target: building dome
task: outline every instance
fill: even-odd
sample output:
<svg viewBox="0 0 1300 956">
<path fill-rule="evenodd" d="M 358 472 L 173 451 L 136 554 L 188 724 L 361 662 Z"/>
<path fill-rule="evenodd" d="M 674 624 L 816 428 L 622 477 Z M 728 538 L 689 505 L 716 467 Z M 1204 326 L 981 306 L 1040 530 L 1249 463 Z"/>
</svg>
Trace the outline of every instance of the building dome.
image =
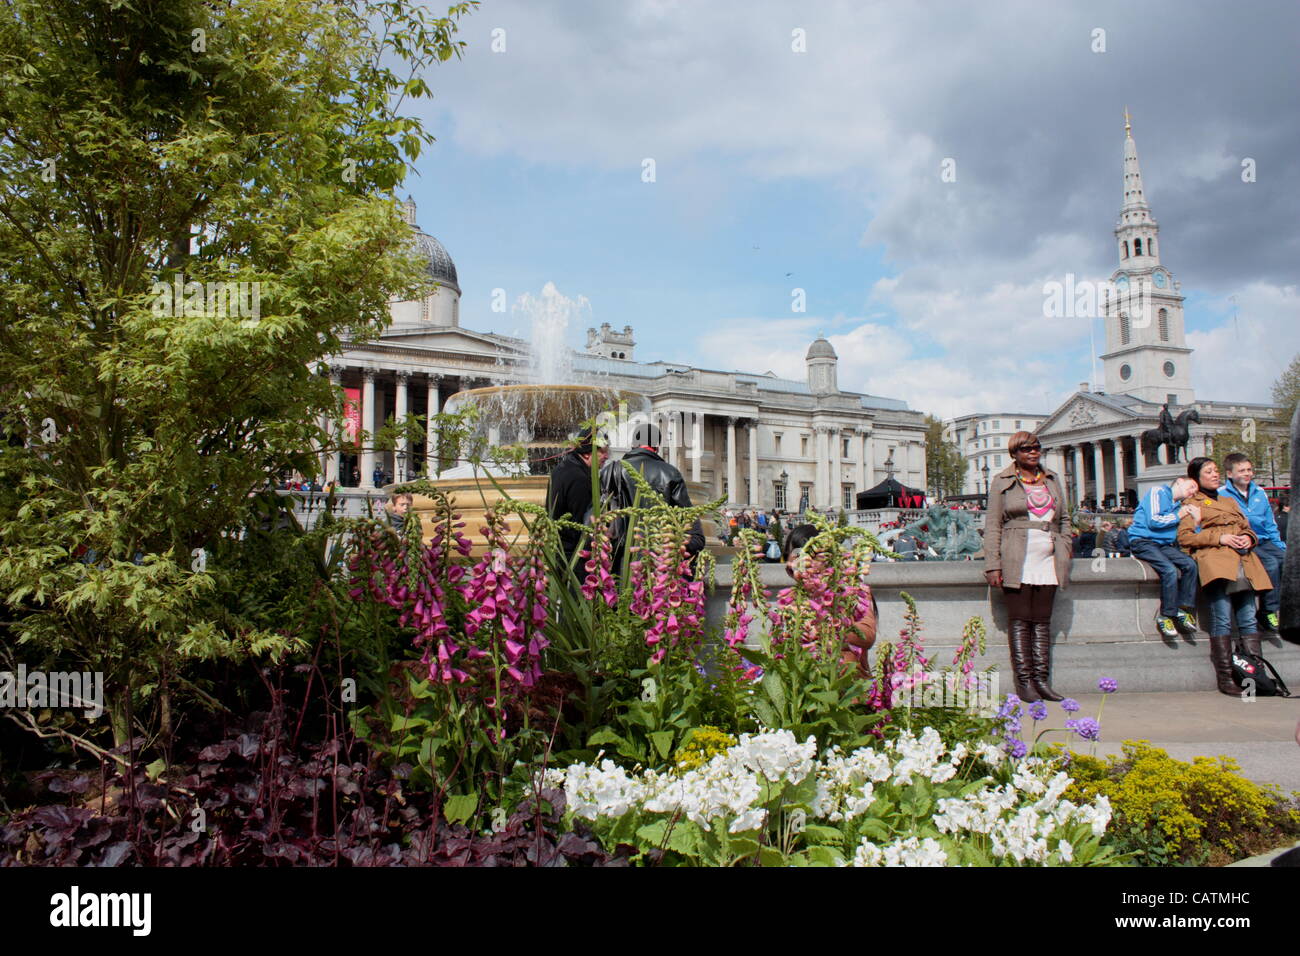
<svg viewBox="0 0 1300 956">
<path fill-rule="evenodd" d="M 417 247 L 427 263 L 426 270 L 428 276 L 443 285 L 460 292 L 455 264 L 442 244 L 435 238 L 415 228 L 414 237 Z"/>
<path fill-rule="evenodd" d="M 820 336 L 809 348 L 806 355 L 806 360 L 824 358 L 837 359 L 838 357 L 830 342 L 824 336 Z"/>
<path fill-rule="evenodd" d="M 460 292 L 456 267 L 443 245 L 435 238 L 422 231 L 416 221 L 416 204 L 409 196 L 402 204 L 402 212 L 404 220 L 411 228 L 414 241 L 420 253 L 426 262 L 426 275 L 441 285 L 449 287 L 459 295 Z"/>
</svg>

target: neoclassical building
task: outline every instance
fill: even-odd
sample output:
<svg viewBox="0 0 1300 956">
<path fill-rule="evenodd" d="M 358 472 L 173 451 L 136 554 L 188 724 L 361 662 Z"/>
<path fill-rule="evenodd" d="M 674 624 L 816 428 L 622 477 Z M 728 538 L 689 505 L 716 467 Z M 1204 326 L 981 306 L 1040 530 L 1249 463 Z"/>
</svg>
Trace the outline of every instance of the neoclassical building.
<svg viewBox="0 0 1300 956">
<path fill-rule="evenodd" d="M 643 396 L 649 414 L 664 430 L 664 453 L 704 495 L 724 497 L 732 506 L 795 509 L 803 502 L 819 508 L 854 507 L 854 495 L 884 479 L 887 468 L 908 486 L 925 487 L 925 417 L 901 400 L 840 390 L 837 377 L 838 358 L 830 342 L 821 336 L 807 349 L 804 380 L 782 379 L 771 373 L 712 370 L 666 361 L 636 361 L 633 328 L 616 331 L 606 324 L 588 330 L 585 350 L 569 356 L 575 378 Z M 534 360 L 529 342 L 519 338 L 463 328 L 460 324 L 460 288 L 455 264 L 439 241 L 418 228 L 414 202 L 405 203 L 405 218 L 427 260 L 433 291 L 422 301 L 393 303 L 391 326 L 375 341 L 348 346 L 330 361 L 332 379 L 349 395 L 354 425 L 370 432 L 392 417 L 437 415 L 454 393 L 476 387 L 530 381 Z M 451 463 L 434 460 L 433 441 L 421 446 L 383 452 L 323 456 L 322 473 L 347 485 L 371 488 L 376 466 L 395 478 L 437 473 Z"/>
<path fill-rule="evenodd" d="M 1123 160 L 1123 199 L 1114 237 L 1118 265 L 1097 303 L 1105 327 L 1104 388 L 1091 389 L 1087 382 L 1050 414 L 1038 417 L 1046 464 L 1064 476 L 1072 507 L 1081 503 L 1135 505 L 1137 498 L 1155 483 L 1165 483 L 1185 471 L 1185 465 L 1166 462 L 1163 451 L 1149 463 L 1142 452 L 1141 433 L 1157 427 L 1163 406 L 1175 417 L 1189 412 L 1188 456 L 1214 454 L 1209 436 L 1254 425 L 1260 432 L 1277 430 L 1277 408 L 1263 404 L 1198 400 L 1191 384 L 1192 349 L 1186 345 L 1181 284 L 1164 262 L 1158 227 L 1147 200 L 1131 125 L 1126 114 Z M 1005 468 L 1010 460 L 1004 446 L 989 462 L 993 475 Z M 982 447 L 963 447 L 972 464 L 992 454 Z M 1005 426 L 1008 415 L 992 416 Z M 1219 448 L 1219 456 L 1233 449 Z"/>
<path fill-rule="evenodd" d="M 961 492 L 963 496 L 987 494 L 988 481 L 1008 464 L 1007 445 L 1012 435 L 1020 431 L 1036 431 L 1045 417 L 1040 411 L 969 414 L 945 421 L 945 439 L 960 449 L 967 463 Z"/>
</svg>

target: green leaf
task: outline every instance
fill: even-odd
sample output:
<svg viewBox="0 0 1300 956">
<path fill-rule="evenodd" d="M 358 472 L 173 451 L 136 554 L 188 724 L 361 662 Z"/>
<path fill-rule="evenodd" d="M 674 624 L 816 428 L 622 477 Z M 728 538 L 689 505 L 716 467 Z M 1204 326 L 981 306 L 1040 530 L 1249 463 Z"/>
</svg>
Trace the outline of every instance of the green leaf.
<svg viewBox="0 0 1300 956">
<path fill-rule="evenodd" d="M 649 736 L 655 748 L 663 758 L 667 759 L 672 754 L 673 733 L 666 731 L 652 732 Z"/>
<path fill-rule="evenodd" d="M 761 866 L 768 867 L 785 867 L 787 863 L 785 856 L 778 850 L 772 847 L 766 846 L 760 848 L 759 858 Z"/>
<path fill-rule="evenodd" d="M 811 844 L 825 845 L 823 844 L 842 845 L 844 841 L 844 834 L 836 828 L 814 824 L 807 824 L 804 831 L 804 838 Z"/>
<path fill-rule="evenodd" d="M 460 794 L 447 797 L 443 810 L 444 815 L 448 822 L 454 824 L 467 822 L 474 814 L 480 801 L 477 793 Z"/>
</svg>

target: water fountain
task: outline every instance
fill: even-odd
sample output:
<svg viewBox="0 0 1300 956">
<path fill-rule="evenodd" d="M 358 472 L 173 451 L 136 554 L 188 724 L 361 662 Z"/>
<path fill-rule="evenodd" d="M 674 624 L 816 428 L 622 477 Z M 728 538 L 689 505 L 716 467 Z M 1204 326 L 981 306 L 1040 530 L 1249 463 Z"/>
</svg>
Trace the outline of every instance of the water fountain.
<svg viewBox="0 0 1300 956">
<path fill-rule="evenodd" d="M 454 413 L 473 405 L 477 411 L 475 422 L 476 435 L 490 447 L 523 446 L 527 460 L 517 465 L 459 465 L 446 471 L 433 484 L 448 497 L 465 522 L 464 531 L 478 554 L 484 545 L 480 532 L 485 510 L 507 497 L 544 506 L 550 471 L 565 452 L 582 423 L 606 412 L 638 412 L 649 406 L 645 398 L 634 393 L 595 384 L 577 384 L 566 336 L 570 318 L 589 308 L 585 298 L 568 299 L 548 281 L 540 297 L 522 296 L 516 308 L 530 319 L 531 362 L 526 371 L 527 382 L 470 389 L 456 393 L 446 401 L 445 412 Z M 415 495 L 413 511 L 420 515 L 426 537 L 433 535 L 434 501 L 426 495 Z M 512 516 L 508 519 L 510 536 L 517 544 L 527 539 L 520 520 Z"/>
</svg>

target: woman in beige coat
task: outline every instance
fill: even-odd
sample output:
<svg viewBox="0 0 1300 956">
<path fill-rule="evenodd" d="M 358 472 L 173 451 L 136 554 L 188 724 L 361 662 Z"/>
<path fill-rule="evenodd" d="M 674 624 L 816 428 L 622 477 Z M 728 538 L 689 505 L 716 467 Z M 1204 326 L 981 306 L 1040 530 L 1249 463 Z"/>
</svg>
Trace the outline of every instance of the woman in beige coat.
<svg viewBox="0 0 1300 956">
<path fill-rule="evenodd" d="M 1232 496 L 1218 493 L 1221 483 L 1219 470 L 1212 459 L 1198 456 L 1188 464 L 1188 476 L 1197 481 L 1199 489 L 1187 499 L 1188 511 L 1179 522 L 1177 541 L 1197 562 L 1201 586 L 1210 613 L 1209 630 L 1210 650 L 1218 687 L 1222 693 L 1238 696 L 1244 691 L 1233 678 L 1231 655 L 1231 623 L 1235 616 L 1240 639 L 1245 649 L 1255 655 L 1261 654 L 1260 637 L 1255 615 L 1255 592 L 1272 588 L 1271 581 L 1262 563 L 1253 551 L 1258 539 Z"/>
<path fill-rule="evenodd" d="M 1057 589 L 1068 585 L 1071 551 L 1070 518 L 1059 476 L 1041 466 L 1041 444 L 1034 434 L 1022 431 L 1014 434 L 1007 445 L 1014 462 L 990 482 L 984 538 L 986 577 L 991 588 L 1002 588 L 1008 615 L 1008 639 L 1017 696 L 1026 701 L 1064 699 L 1050 687 L 1051 653 L 1051 616 Z"/>
</svg>

